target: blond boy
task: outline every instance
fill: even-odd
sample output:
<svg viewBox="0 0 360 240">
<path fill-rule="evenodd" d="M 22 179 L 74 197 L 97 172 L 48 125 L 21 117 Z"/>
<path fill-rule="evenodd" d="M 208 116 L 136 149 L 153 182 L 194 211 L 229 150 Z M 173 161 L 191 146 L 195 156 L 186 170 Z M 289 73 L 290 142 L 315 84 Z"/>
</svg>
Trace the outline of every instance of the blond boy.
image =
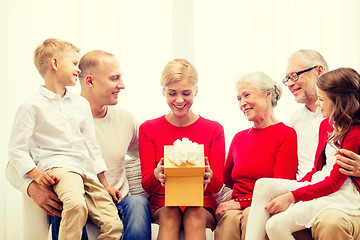
<svg viewBox="0 0 360 240">
<path fill-rule="evenodd" d="M 27 176 L 44 187 L 52 187 L 63 204 L 62 218 L 59 235 L 59 239 L 81 239 L 82 229 L 86 222 L 88 214 L 93 221 L 100 229 L 99 239 L 121 239 L 123 226 L 118 216 L 114 202 L 119 202 L 120 191 L 108 185 L 104 173 L 107 169 L 99 148 L 96 142 L 91 111 L 87 100 L 75 94 L 68 93 L 66 86 L 75 86 L 80 71 L 78 67 L 79 59 L 79 49 L 68 42 L 56 39 L 46 39 L 34 52 L 34 64 L 45 81 L 45 85 L 40 87 L 40 91 L 20 106 L 17 112 L 9 144 L 9 161 L 13 161 L 16 169 L 22 176 Z"/>
</svg>

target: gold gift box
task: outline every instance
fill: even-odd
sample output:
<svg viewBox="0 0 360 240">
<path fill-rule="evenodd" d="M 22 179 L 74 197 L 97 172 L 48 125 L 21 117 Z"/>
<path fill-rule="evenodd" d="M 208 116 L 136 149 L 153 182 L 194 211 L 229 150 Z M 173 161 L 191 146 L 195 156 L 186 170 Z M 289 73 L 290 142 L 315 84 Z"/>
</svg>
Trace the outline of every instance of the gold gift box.
<svg viewBox="0 0 360 240">
<path fill-rule="evenodd" d="M 201 150 L 201 160 L 200 164 L 194 164 L 187 162 L 183 163 L 179 166 L 173 163 L 169 158 L 170 151 L 174 148 L 173 144 L 164 146 L 164 172 L 166 176 L 165 193 L 165 206 L 203 206 L 203 175 L 205 171 L 204 150 L 204 145 L 200 144 L 198 146 Z"/>
</svg>

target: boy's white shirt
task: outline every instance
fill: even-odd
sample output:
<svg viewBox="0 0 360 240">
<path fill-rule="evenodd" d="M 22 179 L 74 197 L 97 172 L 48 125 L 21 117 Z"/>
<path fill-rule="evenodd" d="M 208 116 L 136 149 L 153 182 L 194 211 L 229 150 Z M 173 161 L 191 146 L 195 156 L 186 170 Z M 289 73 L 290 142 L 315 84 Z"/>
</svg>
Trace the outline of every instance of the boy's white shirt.
<svg viewBox="0 0 360 240">
<path fill-rule="evenodd" d="M 88 102 L 85 98 L 67 91 L 63 98 L 42 86 L 39 92 L 29 99 L 19 107 L 15 118 L 12 132 L 9 143 L 9 163 L 13 165 L 20 176 L 24 176 L 31 170 L 36 167 L 43 171 L 56 167 L 63 167 L 83 173 L 94 180 L 98 181 L 97 174 L 107 170 L 105 163 L 96 140 L 91 110 Z"/>
<path fill-rule="evenodd" d="M 109 170 L 105 174 L 109 185 L 118 189 L 123 197 L 127 196 L 129 193 L 129 186 L 124 165 L 126 154 L 133 158 L 139 158 L 138 147 L 138 125 L 131 113 L 119 107 L 108 107 L 108 112 L 104 118 L 95 118 L 94 123 L 97 141 L 100 147 L 104 159 Z M 19 175 L 14 166 L 14 161 L 9 161 L 6 170 L 6 176 L 11 185 L 26 195 L 29 184 L 33 181 L 27 175 L 23 176 Z"/>
</svg>

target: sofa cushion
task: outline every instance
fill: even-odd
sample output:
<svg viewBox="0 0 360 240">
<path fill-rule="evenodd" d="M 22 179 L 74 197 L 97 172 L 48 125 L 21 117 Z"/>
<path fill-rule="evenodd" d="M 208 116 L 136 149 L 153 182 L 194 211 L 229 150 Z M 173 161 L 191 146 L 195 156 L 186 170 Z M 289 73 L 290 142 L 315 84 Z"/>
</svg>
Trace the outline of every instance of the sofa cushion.
<svg viewBox="0 0 360 240">
<path fill-rule="evenodd" d="M 140 195 L 149 198 L 150 194 L 145 191 L 142 187 L 141 181 L 142 177 L 140 163 L 140 159 L 132 158 L 128 158 L 125 160 L 125 164 L 126 174 L 129 184 L 129 191 L 131 195 Z"/>
</svg>

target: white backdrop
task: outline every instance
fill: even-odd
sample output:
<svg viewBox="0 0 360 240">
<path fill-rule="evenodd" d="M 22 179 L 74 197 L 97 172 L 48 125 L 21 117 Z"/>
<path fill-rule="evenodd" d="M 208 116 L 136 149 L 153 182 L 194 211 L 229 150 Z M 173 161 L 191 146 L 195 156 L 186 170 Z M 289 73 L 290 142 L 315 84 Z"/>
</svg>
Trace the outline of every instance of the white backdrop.
<svg viewBox="0 0 360 240">
<path fill-rule="evenodd" d="M 162 70 L 166 63 L 174 58 L 182 57 L 190 60 L 199 71 L 199 92 L 194 105 L 195 112 L 207 118 L 219 121 L 225 128 L 227 148 L 235 133 L 250 126 L 239 110 L 234 89 L 235 77 L 240 73 L 256 70 L 264 71 L 279 83 L 284 76 L 287 58 L 293 52 L 302 48 L 312 48 L 322 53 L 327 60 L 331 69 L 343 66 L 360 70 L 360 3 L 356 0 L 173 0 L 106 0 L 102 1 L 90 0 L 64 0 L 60 1 L 46 0 L 0 0 L 0 103 L 1 107 L 0 184 L 0 239 L 22 239 L 22 210 L 21 195 L 6 182 L 4 172 L 7 160 L 7 144 L 16 108 L 28 97 L 37 91 L 42 81 L 32 62 L 33 51 L 45 38 L 54 37 L 69 41 L 80 47 L 83 53 L 95 49 L 101 49 L 114 53 L 120 61 L 126 88 L 121 94 L 119 105 L 132 111 L 139 122 L 165 114 L 168 110 L 159 85 Z M 287 122 L 289 115 L 297 106 L 288 90 L 284 88 L 284 95 L 275 112 L 280 121 Z M 79 92 L 78 86 L 71 91 Z"/>
</svg>

